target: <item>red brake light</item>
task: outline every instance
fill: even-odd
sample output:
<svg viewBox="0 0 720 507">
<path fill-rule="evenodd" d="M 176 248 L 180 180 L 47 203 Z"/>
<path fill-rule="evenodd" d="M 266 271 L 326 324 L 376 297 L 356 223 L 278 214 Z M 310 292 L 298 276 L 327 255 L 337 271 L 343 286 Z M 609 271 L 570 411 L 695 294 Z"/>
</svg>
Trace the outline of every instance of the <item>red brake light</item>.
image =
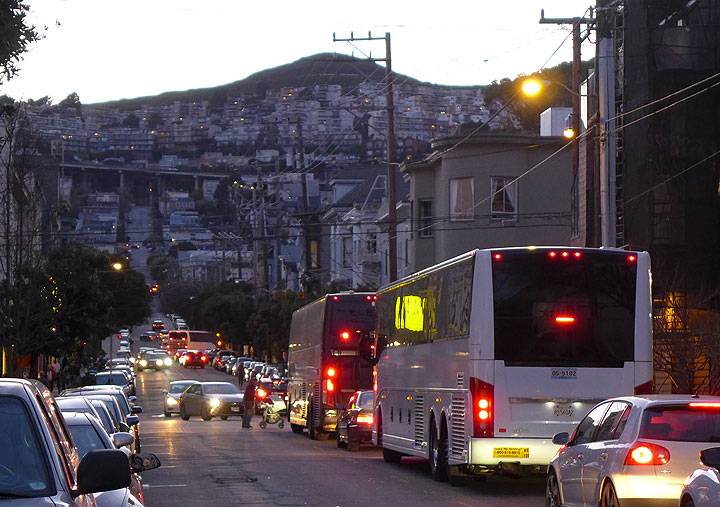
<svg viewBox="0 0 720 507">
<path fill-rule="evenodd" d="M 502 254 L 498 253 L 496 253 L 493 255 L 493 259 L 496 261 L 498 261 L 502 260 Z"/>
<path fill-rule="evenodd" d="M 575 317 L 571 315 L 561 314 L 555 316 L 554 320 L 556 324 L 560 324 L 565 325 L 574 324 L 576 321 Z"/>
<path fill-rule="evenodd" d="M 580 258 L 582 255 L 582 253 L 578 251 L 575 251 L 577 252 L 573 252 L 575 253 L 573 254 L 575 258 Z"/>
<path fill-rule="evenodd" d="M 208 361 L 208 357 L 204 355 L 200 357 L 202 362 L 206 362 Z"/>
<path fill-rule="evenodd" d="M 554 251 L 552 251 L 548 253 L 548 256 L 553 259 L 557 257 L 557 253 Z"/>
<path fill-rule="evenodd" d="M 486 438 L 494 436 L 494 414 L 493 409 L 494 391 L 494 387 L 490 384 L 473 377 L 470 377 L 470 387 L 473 403 L 473 432 L 475 437 Z"/>
<path fill-rule="evenodd" d="M 568 253 L 570 252 L 564 251 L 561 254 L 561 256 L 564 258 L 568 258 L 570 254 Z"/>
<path fill-rule="evenodd" d="M 666 448 L 652 443 L 638 442 L 629 450 L 625 460 L 625 465 L 666 465 L 670 460 L 670 453 Z"/>
<path fill-rule="evenodd" d="M 257 393 L 258 398 L 265 398 L 267 395 L 268 394 L 266 390 L 262 388 L 258 388 Z"/>
<path fill-rule="evenodd" d="M 351 337 L 351 332 L 347 330 L 344 330 L 340 332 L 340 338 L 344 341 L 348 341 Z"/>
<path fill-rule="evenodd" d="M 327 376 L 327 377 L 332 378 L 336 375 L 336 371 L 334 367 L 329 367 L 326 372 Z"/>
<path fill-rule="evenodd" d="M 628 255 L 627 260 L 630 263 L 634 263 L 636 260 L 636 256 L 634 255 Z"/>
<path fill-rule="evenodd" d="M 333 296 L 332 299 L 333 301 L 337 301 L 339 300 L 339 296 Z"/>
<path fill-rule="evenodd" d="M 329 378 L 326 381 L 326 390 L 329 392 L 333 392 L 335 388 L 333 381 Z"/>
<path fill-rule="evenodd" d="M 689 408 L 703 408 L 720 409 L 720 403 L 718 402 L 693 402 L 689 403 Z"/>
</svg>

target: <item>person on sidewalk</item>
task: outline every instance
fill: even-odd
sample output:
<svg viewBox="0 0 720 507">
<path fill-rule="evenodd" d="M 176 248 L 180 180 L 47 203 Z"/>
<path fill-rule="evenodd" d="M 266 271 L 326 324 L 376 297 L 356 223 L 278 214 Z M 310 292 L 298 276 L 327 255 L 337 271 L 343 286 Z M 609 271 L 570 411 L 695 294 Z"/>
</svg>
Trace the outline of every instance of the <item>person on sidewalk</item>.
<svg viewBox="0 0 720 507">
<path fill-rule="evenodd" d="M 243 420 L 242 427 L 250 429 L 251 427 L 251 421 L 255 411 L 255 397 L 257 385 L 255 378 L 251 378 L 245 388 L 243 400 L 244 408 Z"/>
</svg>

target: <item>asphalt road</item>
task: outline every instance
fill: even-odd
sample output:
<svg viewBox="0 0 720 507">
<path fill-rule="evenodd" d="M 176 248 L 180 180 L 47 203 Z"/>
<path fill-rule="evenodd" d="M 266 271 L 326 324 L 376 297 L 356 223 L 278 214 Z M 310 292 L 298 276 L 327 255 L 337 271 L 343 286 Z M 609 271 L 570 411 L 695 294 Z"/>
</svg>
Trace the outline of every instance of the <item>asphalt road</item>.
<svg viewBox="0 0 720 507">
<path fill-rule="evenodd" d="M 355 453 L 337 449 L 334 441 L 317 442 L 275 426 L 259 429 L 256 417 L 252 430 L 242 430 L 240 418 L 205 422 L 195 416 L 186 422 L 175 416 L 169 419 L 162 416 L 162 390 L 170 380 L 233 381 L 231 377 L 210 368 L 203 370 L 186 370 L 174 365 L 171 370 L 164 372 L 147 371 L 139 373 L 137 382 L 138 402 L 144 409 L 141 426 L 143 452 L 155 452 L 163 463 L 161 468 L 143 474 L 147 507 L 227 505 L 289 506 L 298 505 L 339 506 L 391 505 L 396 506 L 466 506 L 477 505 L 500 506 L 544 506 L 543 480 L 492 478 L 486 483 L 473 481 L 460 488 L 434 482 L 429 475 L 426 462 L 404 459 L 400 465 L 385 464 L 377 449 L 367 448 Z"/>
</svg>

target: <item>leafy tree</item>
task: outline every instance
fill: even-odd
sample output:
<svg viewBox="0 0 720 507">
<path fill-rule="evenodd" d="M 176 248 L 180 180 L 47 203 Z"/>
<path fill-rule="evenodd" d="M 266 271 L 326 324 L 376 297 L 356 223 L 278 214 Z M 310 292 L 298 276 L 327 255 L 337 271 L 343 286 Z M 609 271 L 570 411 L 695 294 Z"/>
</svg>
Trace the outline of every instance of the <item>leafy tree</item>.
<svg viewBox="0 0 720 507">
<path fill-rule="evenodd" d="M 163 282 L 174 277 L 177 272 L 178 268 L 177 260 L 170 256 L 161 253 L 155 252 L 148 257 L 147 262 L 152 279 L 159 282 Z"/>
<path fill-rule="evenodd" d="M 82 110 L 82 106 L 78 93 L 74 92 L 70 94 L 58 104 L 59 107 L 70 108 L 74 109 L 77 115 L 81 117 Z"/>
<path fill-rule="evenodd" d="M 266 357 L 270 359 L 281 359 L 284 352 L 288 351 L 290 324 L 293 312 L 307 302 L 302 294 L 291 292 L 277 292 L 269 295 L 265 294 L 258 296 L 255 310 L 248 320 L 247 325 L 248 333 L 252 336 L 252 340 L 256 353 L 260 357 Z"/>
<path fill-rule="evenodd" d="M 31 44 L 42 38 L 41 34 L 35 26 L 28 23 L 26 17 L 30 7 L 22 0 L 3 0 L 0 4 L 0 84 L 13 78 L 19 71 L 18 65 Z"/>
</svg>

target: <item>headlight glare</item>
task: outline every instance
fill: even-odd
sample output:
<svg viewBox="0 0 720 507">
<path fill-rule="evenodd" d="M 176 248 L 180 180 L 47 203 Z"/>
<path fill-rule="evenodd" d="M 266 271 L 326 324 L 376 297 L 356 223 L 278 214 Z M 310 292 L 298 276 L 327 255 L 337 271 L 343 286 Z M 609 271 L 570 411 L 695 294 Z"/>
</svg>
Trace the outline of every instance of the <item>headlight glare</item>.
<svg viewBox="0 0 720 507">
<path fill-rule="evenodd" d="M 169 396 L 166 398 L 166 402 L 168 406 L 174 406 L 178 403 L 176 399 L 170 396 Z"/>
<path fill-rule="evenodd" d="M 156 360 L 156 365 L 158 366 L 162 366 L 163 364 L 163 360 L 159 359 Z"/>
<path fill-rule="evenodd" d="M 171 366 L 172 364 L 172 360 L 168 357 L 163 360 L 165 366 Z"/>
<path fill-rule="evenodd" d="M 140 366 L 142 367 L 146 367 L 148 363 L 147 360 L 143 359 L 139 361 Z"/>
<path fill-rule="evenodd" d="M 209 404 L 211 408 L 217 408 L 219 407 L 221 403 L 219 399 L 215 398 L 211 398 L 209 401 Z"/>
</svg>

